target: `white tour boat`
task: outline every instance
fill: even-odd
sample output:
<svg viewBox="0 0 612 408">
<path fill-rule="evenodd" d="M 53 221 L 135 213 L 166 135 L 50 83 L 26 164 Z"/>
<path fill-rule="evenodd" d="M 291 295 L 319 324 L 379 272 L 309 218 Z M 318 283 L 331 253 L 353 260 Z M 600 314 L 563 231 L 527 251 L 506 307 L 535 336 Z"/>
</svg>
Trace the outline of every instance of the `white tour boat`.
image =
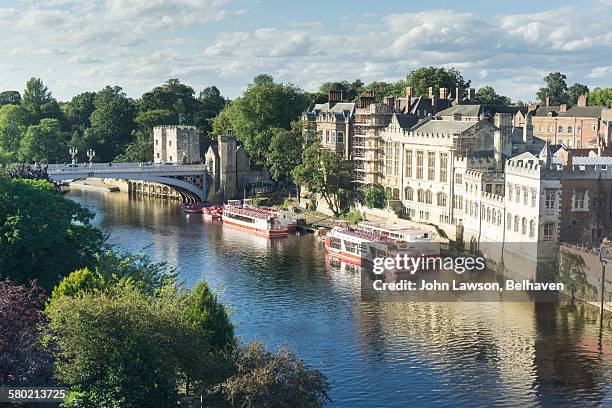
<svg viewBox="0 0 612 408">
<path fill-rule="evenodd" d="M 272 208 L 268 207 L 259 207 L 250 205 L 247 200 L 229 200 L 223 209 L 222 220 L 224 224 L 250 232 L 261 236 L 270 237 L 282 237 L 287 236 L 290 232 L 294 232 L 296 227 L 295 221 Z"/>
</svg>

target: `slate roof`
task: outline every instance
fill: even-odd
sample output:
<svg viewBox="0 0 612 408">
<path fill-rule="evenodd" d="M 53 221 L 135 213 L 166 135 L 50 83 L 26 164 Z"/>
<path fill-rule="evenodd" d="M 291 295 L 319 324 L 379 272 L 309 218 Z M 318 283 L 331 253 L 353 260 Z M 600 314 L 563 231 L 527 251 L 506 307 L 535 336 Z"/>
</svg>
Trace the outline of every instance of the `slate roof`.
<svg viewBox="0 0 612 408">
<path fill-rule="evenodd" d="M 412 131 L 416 133 L 443 134 L 461 133 L 465 131 L 479 123 L 474 121 L 461 121 L 439 120 L 428 120 L 414 127 Z"/>
<path fill-rule="evenodd" d="M 605 157 L 572 157 L 572 165 L 585 165 L 589 166 L 593 165 L 604 166 L 612 166 L 612 157 L 609 156 Z"/>
<path fill-rule="evenodd" d="M 565 112 L 559 112 L 560 106 L 539 106 L 535 112 L 535 116 L 548 116 L 549 113 L 552 113 L 552 116 L 567 117 L 583 117 L 598 118 L 602 117 L 602 113 L 606 108 L 602 106 L 574 106 L 570 108 Z"/>
<path fill-rule="evenodd" d="M 406 129 L 408 129 L 412 127 L 417 124 L 418 120 L 415 116 L 406 114 L 400 114 L 396 113 L 394 115 L 398 122 L 401 128 Z"/>
<path fill-rule="evenodd" d="M 511 106 L 499 105 L 477 104 L 470 105 L 456 105 L 437 113 L 435 117 L 447 116 L 451 116 L 454 114 L 460 114 L 463 116 L 480 117 L 481 113 L 486 118 L 493 118 L 496 113 L 506 113 L 514 115 L 520 111 L 526 114 L 528 111 L 528 107 L 524 106 Z"/>
<path fill-rule="evenodd" d="M 340 102 L 332 105 L 331 108 L 329 103 L 316 104 L 313 109 L 314 113 L 324 112 L 339 113 L 344 113 L 350 115 L 354 111 L 355 107 L 355 103 Z"/>
</svg>

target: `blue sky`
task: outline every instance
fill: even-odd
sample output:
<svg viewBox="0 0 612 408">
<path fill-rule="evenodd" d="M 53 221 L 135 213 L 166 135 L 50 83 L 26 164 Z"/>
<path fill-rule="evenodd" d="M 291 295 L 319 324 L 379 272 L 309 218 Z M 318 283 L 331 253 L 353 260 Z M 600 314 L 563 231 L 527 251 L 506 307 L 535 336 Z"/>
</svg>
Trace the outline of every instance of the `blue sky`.
<svg viewBox="0 0 612 408">
<path fill-rule="evenodd" d="M 99 89 L 108 84 L 122 86 L 130 96 L 136 97 L 169 78 L 177 78 L 199 90 L 211 84 L 217 85 L 226 96 L 238 96 L 255 74 L 266 72 L 283 82 L 292 82 L 308 90 L 315 90 L 321 82 L 359 78 L 364 81 L 401 79 L 410 70 L 424 65 L 455 66 L 477 87 L 487 84 L 513 99 L 532 100 L 545 73 L 559 70 L 568 76 L 568 83 L 580 82 L 591 86 L 612 86 L 612 0 L 570 1 L 393 1 L 163 0 L 112 0 L 103 2 L 90 0 L 0 1 L 0 90 L 22 89 L 26 80 L 33 76 L 42 77 L 57 98 L 65 100 L 80 92 Z"/>
</svg>

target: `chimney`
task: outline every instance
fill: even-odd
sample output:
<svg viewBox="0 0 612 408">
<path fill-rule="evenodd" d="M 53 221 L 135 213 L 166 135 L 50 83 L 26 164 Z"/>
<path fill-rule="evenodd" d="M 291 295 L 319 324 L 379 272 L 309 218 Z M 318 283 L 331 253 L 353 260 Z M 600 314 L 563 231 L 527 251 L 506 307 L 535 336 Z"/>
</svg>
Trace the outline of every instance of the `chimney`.
<svg viewBox="0 0 612 408">
<path fill-rule="evenodd" d="M 461 92 L 461 88 L 460 87 L 456 87 L 455 92 L 455 97 L 457 101 L 460 101 L 462 98 Z"/>
<path fill-rule="evenodd" d="M 343 98 L 343 91 L 339 90 L 330 90 L 329 92 L 329 96 L 328 100 L 330 104 L 330 107 L 334 105 L 339 102 L 342 102 Z"/>
<path fill-rule="evenodd" d="M 548 95 L 545 100 L 545 106 L 548 107 L 550 106 L 550 98 Z"/>
<path fill-rule="evenodd" d="M 585 94 L 581 95 L 580 95 L 578 99 L 577 106 L 582 107 L 586 107 L 587 105 L 588 100 L 588 96 Z"/>
<path fill-rule="evenodd" d="M 567 110 L 567 105 L 565 104 L 560 104 L 559 109 L 559 113 L 565 113 Z"/>
<path fill-rule="evenodd" d="M 437 109 L 437 99 L 436 95 L 431 94 L 432 112 L 435 113 L 436 113 Z"/>
<path fill-rule="evenodd" d="M 375 102 L 375 92 L 372 90 L 366 90 L 360 98 L 360 107 L 362 108 L 366 108 L 370 105 Z"/>
<path fill-rule="evenodd" d="M 405 97 L 408 98 L 412 97 L 412 87 L 406 87 L 405 90 Z"/>
<path fill-rule="evenodd" d="M 573 153 L 571 149 L 568 149 L 567 154 L 567 156 L 566 165 L 569 170 L 572 170 L 573 166 Z"/>
<path fill-rule="evenodd" d="M 533 137 L 533 133 L 532 116 L 528 113 L 525 118 L 525 123 L 523 129 L 523 142 L 528 145 L 532 144 Z"/>
<path fill-rule="evenodd" d="M 429 87 L 428 90 L 428 97 L 431 99 L 433 99 L 434 96 L 433 91 L 433 87 Z"/>
<path fill-rule="evenodd" d="M 470 101 L 474 101 L 475 99 L 475 89 L 473 88 L 468 88 L 467 93 L 467 99 Z"/>
<path fill-rule="evenodd" d="M 501 131 L 495 131 L 493 140 L 494 144 L 494 157 L 496 164 L 501 164 L 502 160 L 502 153 L 503 149 L 502 140 L 502 135 Z"/>
<path fill-rule="evenodd" d="M 384 97 L 383 101 L 383 105 L 384 104 L 392 108 L 394 107 L 395 98 L 392 96 L 386 96 L 388 97 Z"/>
<path fill-rule="evenodd" d="M 439 94 L 440 99 L 448 99 L 448 88 L 443 88 L 443 87 L 439 89 Z"/>
</svg>

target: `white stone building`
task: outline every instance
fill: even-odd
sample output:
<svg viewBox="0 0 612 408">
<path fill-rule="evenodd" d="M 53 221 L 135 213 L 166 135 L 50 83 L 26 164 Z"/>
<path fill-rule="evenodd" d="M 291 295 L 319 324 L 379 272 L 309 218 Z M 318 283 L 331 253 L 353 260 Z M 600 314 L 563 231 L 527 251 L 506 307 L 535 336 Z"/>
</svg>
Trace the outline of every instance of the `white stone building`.
<svg viewBox="0 0 612 408">
<path fill-rule="evenodd" d="M 201 162 L 200 141 L 202 131 L 193 126 L 158 126 L 153 128 L 154 140 L 154 163 L 167 163 L 190 164 Z"/>
</svg>

